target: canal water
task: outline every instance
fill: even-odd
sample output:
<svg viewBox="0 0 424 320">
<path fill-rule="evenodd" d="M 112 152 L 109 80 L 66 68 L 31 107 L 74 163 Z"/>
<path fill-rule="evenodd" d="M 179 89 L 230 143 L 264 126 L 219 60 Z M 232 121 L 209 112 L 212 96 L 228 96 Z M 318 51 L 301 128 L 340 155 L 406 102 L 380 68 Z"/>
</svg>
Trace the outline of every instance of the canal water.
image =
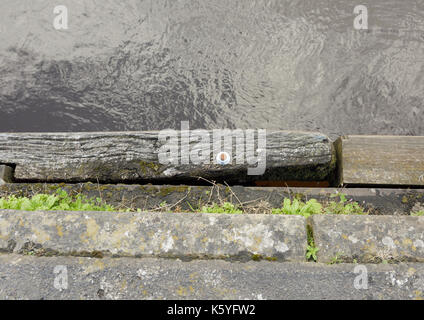
<svg viewBox="0 0 424 320">
<path fill-rule="evenodd" d="M 0 0 L 0 131 L 94 131 L 179 129 L 181 121 L 190 121 L 191 128 L 255 128 L 318 131 L 334 137 L 344 134 L 375 134 L 424 135 L 424 1 L 420 0 L 315 0 L 65 0 L 58 1 Z M 354 7 L 363 4 L 368 10 L 368 30 L 354 29 Z M 53 24 L 56 15 L 53 11 L 58 4 L 67 6 L 68 29 L 56 30 Z"/>
</svg>

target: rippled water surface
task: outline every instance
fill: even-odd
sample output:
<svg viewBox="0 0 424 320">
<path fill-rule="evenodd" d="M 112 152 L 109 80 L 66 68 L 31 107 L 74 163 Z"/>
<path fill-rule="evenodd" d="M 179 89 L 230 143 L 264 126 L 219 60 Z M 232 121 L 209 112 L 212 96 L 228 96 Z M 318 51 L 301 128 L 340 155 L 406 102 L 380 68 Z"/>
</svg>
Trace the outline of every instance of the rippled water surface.
<svg viewBox="0 0 424 320">
<path fill-rule="evenodd" d="M 153 130 L 180 127 L 180 120 L 190 120 L 191 128 L 258 128 L 320 131 L 334 137 L 341 134 L 391 134 L 424 135 L 424 0 L 370 0 L 357 2 L 350 0 L 197 0 L 84 0 L 60 1 L 69 8 L 69 29 L 58 31 L 53 28 L 53 10 L 58 1 L 0 0 L 0 131 L 64 131 Z M 367 5 L 369 13 L 369 31 L 353 29 L 354 7 L 359 4 Z"/>
</svg>

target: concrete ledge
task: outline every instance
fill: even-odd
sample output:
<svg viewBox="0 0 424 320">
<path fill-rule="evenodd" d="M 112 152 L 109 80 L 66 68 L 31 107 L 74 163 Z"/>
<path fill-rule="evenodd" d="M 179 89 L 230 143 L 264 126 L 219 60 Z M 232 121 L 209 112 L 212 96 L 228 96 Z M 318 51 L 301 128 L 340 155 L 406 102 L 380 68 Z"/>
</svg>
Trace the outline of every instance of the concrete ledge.
<svg viewBox="0 0 424 320">
<path fill-rule="evenodd" d="M 178 257 L 183 259 L 202 258 L 215 258 L 236 260 L 257 259 L 269 259 L 275 261 L 304 261 L 307 241 L 305 218 L 298 216 L 249 215 L 228 215 L 208 214 L 146 213 L 86 212 L 35 212 L 0 210 L 0 251 L 41 255 L 109 256 L 158 257 Z"/>
<path fill-rule="evenodd" d="M 345 264 L 332 266 L 310 263 L 274 263 L 265 261 L 244 263 L 219 261 L 198 261 L 184 262 L 166 259 L 152 259 L 106 258 L 102 259 L 67 257 L 33 257 L 7 254 L 0 256 L 0 299 L 192 299 L 361 299 L 422 299 L 424 290 L 424 264 L 376 265 L 363 265 Z"/>
<path fill-rule="evenodd" d="M 350 261 L 355 259 L 359 262 L 406 261 L 413 261 L 420 262 L 424 261 L 424 217 L 395 217 L 373 216 L 350 216 L 328 215 L 317 215 L 310 218 L 309 222 L 313 229 L 315 242 L 316 246 L 319 248 L 318 257 L 318 262 L 333 262 L 335 258 Z"/>
</svg>

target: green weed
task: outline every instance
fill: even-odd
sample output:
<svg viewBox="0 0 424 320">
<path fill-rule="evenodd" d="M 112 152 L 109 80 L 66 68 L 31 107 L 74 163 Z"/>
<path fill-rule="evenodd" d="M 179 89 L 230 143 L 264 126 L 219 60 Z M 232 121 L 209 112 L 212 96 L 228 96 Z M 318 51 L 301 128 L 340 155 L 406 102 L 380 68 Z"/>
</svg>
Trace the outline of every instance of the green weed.
<svg viewBox="0 0 424 320">
<path fill-rule="evenodd" d="M 318 214 L 322 213 L 322 204 L 318 203 L 316 199 L 311 199 L 305 203 L 295 198 L 292 202 L 290 199 L 286 198 L 283 203 L 283 208 L 272 209 L 272 213 L 275 214 L 297 215 L 301 215 L 307 218 L 311 215 Z"/>
<path fill-rule="evenodd" d="M 331 195 L 332 198 L 337 197 L 339 197 L 339 201 L 331 201 L 325 209 L 325 213 L 332 214 L 356 215 L 365 215 L 367 214 L 361 206 L 356 202 L 349 201 L 347 200 L 345 195 L 341 193 L 337 193 L 339 194 Z"/>
<path fill-rule="evenodd" d="M 424 210 L 420 211 L 411 213 L 411 216 L 424 216 Z"/>
<path fill-rule="evenodd" d="M 202 213 L 217 213 L 236 214 L 241 214 L 244 212 L 243 211 L 233 204 L 228 202 L 224 202 L 222 205 L 218 205 L 214 203 L 212 206 L 203 206 L 201 210 Z"/>
<path fill-rule="evenodd" d="M 306 256 L 306 260 L 308 261 L 312 261 L 317 262 L 317 254 L 319 250 L 316 246 L 314 240 L 313 230 L 311 226 L 309 225 L 307 225 L 307 241 Z"/>
<path fill-rule="evenodd" d="M 13 195 L 5 198 L 0 198 L 0 209 L 7 209 L 31 211 L 43 210 L 43 211 L 47 210 L 82 211 L 120 211 L 110 205 L 102 203 L 101 198 L 89 199 L 80 193 L 74 197 L 71 197 L 65 190 L 58 189 L 55 194 L 50 195 L 46 194 L 36 194 L 30 198 L 24 197 L 17 197 Z"/>
</svg>

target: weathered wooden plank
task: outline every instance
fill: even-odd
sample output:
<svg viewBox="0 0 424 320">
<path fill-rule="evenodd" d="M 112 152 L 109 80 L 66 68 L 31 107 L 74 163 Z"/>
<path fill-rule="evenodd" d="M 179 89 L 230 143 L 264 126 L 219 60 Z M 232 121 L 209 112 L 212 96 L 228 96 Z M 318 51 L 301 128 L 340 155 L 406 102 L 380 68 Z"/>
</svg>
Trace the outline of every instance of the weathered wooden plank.
<svg viewBox="0 0 424 320">
<path fill-rule="evenodd" d="M 337 149 L 338 167 L 340 180 L 340 184 L 387 185 L 408 185 L 413 186 L 424 185 L 424 137 L 416 136 L 345 136 L 338 139 L 335 144 Z"/>
<path fill-rule="evenodd" d="M 247 162 L 247 149 L 258 149 L 258 135 L 245 135 L 242 146 L 246 149 L 245 161 L 240 161 L 241 157 L 237 150 L 236 138 L 232 139 L 232 147 L 229 151 L 232 162 L 226 165 L 216 164 L 216 148 L 210 131 L 205 131 L 212 139 L 206 143 L 210 148 L 208 163 L 195 164 L 190 160 L 189 164 L 183 162 L 181 155 L 193 154 L 200 150 L 198 141 L 190 140 L 185 148 L 180 133 L 175 141 L 178 148 L 184 150 L 175 156 L 178 161 L 172 165 L 159 160 L 158 154 L 170 141 L 159 139 L 159 132 L 49 133 L 0 133 L 0 163 L 16 165 L 14 178 L 21 181 L 35 180 L 40 181 L 89 181 L 112 182 L 171 179 L 175 181 L 192 179 L 200 176 L 211 179 L 240 182 L 260 180 L 302 180 L 321 181 L 329 178 L 335 166 L 335 157 L 332 144 L 327 136 L 317 133 L 278 131 L 266 132 L 266 172 L 260 176 L 248 175 L 248 169 L 257 166 Z"/>
</svg>

